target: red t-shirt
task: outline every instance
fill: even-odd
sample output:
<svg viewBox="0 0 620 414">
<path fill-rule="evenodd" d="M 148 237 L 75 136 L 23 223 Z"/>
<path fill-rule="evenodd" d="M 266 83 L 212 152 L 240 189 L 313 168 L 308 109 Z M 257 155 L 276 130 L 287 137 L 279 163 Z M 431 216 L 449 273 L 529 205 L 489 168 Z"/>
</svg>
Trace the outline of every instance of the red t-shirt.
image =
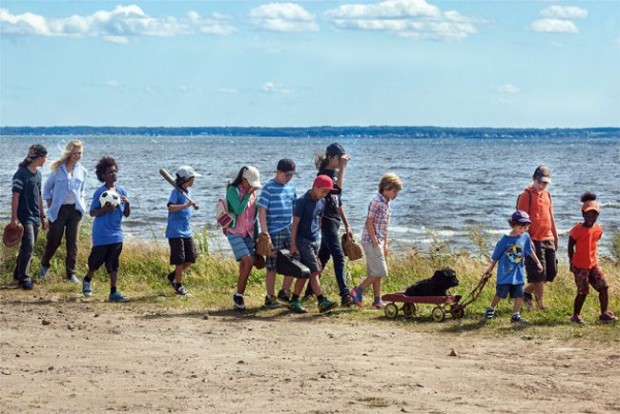
<svg viewBox="0 0 620 414">
<path fill-rule="evenodd" d="M 569 234 L 571 238 L 575 240 L 575 250 L 571 262 L 571 264 L 579 268 L 586 269 L 590 269 L 598 264 L 597 255 L 597 244 L 601 237 L 603 232 L 602 226 L 595 224 L 591 227 L 585 227 L 581 222 L 572 228 Z"/>
<path fill-rule="evenodd" d="M 528 213 L 531 220 L 531 224 L 528 232 L 533 241 L 543 241 L 554 240 L 552 229 L 552 202 L 550 193 L 545 188 L 538 192 L 531 187 L 527 187 L 518 198 L 517 209 L 522 210 Z"/>
</svg>

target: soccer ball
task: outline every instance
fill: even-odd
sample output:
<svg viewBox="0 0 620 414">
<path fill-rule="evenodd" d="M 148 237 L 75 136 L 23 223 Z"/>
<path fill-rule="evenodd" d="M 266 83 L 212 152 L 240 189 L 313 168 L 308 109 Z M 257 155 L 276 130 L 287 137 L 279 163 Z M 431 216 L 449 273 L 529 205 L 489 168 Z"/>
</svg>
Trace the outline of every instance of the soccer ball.
<svg viewBox="0 0 620 414">
<path fill-rule="evenodd" d="M 103 208 L 106 204 L 109 204 L 113 206 L 113 207 L 117 207 L 120 203 L 120 198 L 119 194 L 114 191 L 110 190 L 106 190 L 100 195 L 99 200 L 100 203 Z"/>
</svg>

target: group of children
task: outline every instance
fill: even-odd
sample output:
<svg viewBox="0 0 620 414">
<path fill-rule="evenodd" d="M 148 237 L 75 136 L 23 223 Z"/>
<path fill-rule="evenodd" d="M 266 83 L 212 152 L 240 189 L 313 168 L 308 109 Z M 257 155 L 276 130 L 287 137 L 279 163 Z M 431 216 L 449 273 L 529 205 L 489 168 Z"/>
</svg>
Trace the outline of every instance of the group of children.
<svg viewBox="0 0 620 414">
<path fill-rule="evenodd" d="M 369 204 L 361 241 L 367 264 L 367 277 L 358 285 L 349 290 L 344 269 L 344 255 L 338 237 L 339 223 L 344 222 L 345 233 L 352 234 L 340 197 L 344 187 L 344 172 L 350 158 L 340 143 L 332 143 L 317 159 L 317 175 L 310 189 L 299 197 L 291 181 L 296 171 L 296 164 L 290 159 L 279 160 L 274 177 L 262 186 L 258 169 L 252 166 L 242 166 L 233 182 L 228 183 L 225 200 L 227 213 L 231 219 L 223 228 L 239 266 L 237 289 L 232 299 L 235 309 L 245 310 L 244 294 L 252 268 L 264 259 L 254 252 L 258 237 L 267 238 L 276 252 L 286 248 L 311 270 L 304 297 L 316 296 L 319 312 L 326 312 L 339 305 L 322 294 L 319 277 L 329 258 L 333 259 L 342 306 L 363 305 L 363 291 L 372 285 L 374 308 L 385 308 L 381 294 L 382 279 L 387 276 L 388 232 L 392 203 L 404 186 L 397 174 L 387 173 L 381 178 L 377 194 Z M 491 264 L 484 274 L 488 278 L 498 264 L 496 294 L 484 315 L 486 319 L 493 319 L 498 302 L 510 294 L 515 300 L 512 323 L 525 323 L 519 312 L 523 301 L 531 304 L 534 292 L 539 308 L 543 308 L 541 284 L 556 277 L 555 252 L 558 243 L 549 194 L 544 193 L 551 176 L 548 167 L 540 166 L 535 171 L 526 201 L 521 196 L 509 221 L 511 232 L 500 239 L 493 252 Z M 89 212 L 94 219 L 92 234 L 93 246 L 88 259 L 88 272 L 81 282 L 84 296 L 92 295 L 92 277 L 103 264 L 111 278 L 109 301 L 122 302 L 128 299 L 117 290 L 117 277 L 123 242 L 122 220 L 131 214 L 130 202 L 124 188 L 117 184 L 118 165 L 114 159 L 106 156 L 100 159 L 96 167 L 97 179 L 103 184 L 94 192 Z M 41 191 L 42 178 L 39 169 L 46 161 L 47 151 L 41 144 L 31 146 L 28 155 L 13 177 L 11 223 L 22 223 L 24 232 L 14 275 L 22 289 L 32 289 L 32 281 L 27 272 L 39 226 L 48 229 Z M 596 222 L 601 210 L 594 194 L 587 193 L 582 196 L 584 221 L 571 229 L 568 248 L 571 267 L 578 290 L 571 319 L 574 323 L 583 323 L 580 313 L 590 284 L 599 292 L 602 322 L 618 319 L 608 308 L 608 285 L 597 261 L 597 244 L 603 230 Z M 196 259 L 191 227 L 192 209 L 199 206 L 193 201 L 191 188 L 199 175 L 190 165 L 176 169 L 176 185 L 168 201 L 168 220 L 165 234 L 170 246 L 170 263 L 175 268 L 167 277 L 177 295 L 188 295 L 183 283 L 183 273 Z M 277 264 L 276 256 L 265 257 L 266 275 L 265 307 L 270 308 L 286 305 L 296 313 L 307 313 L 301 299 L 307 279 L 297 278 L 291 293 L 294 277 L 284 277 L 281 288 L 275 295 Z M 107 191 L 114 191 L 121 197 L 118 205 L 107 203 L 101 206 L 100 195 Z M 530 284 L 525 288 L 525 262 Z M 49 266 L 43 265 L 39 273 L 43 278 Z M 543 240 L 536 240 L 541 233 Z"/>
</svg>

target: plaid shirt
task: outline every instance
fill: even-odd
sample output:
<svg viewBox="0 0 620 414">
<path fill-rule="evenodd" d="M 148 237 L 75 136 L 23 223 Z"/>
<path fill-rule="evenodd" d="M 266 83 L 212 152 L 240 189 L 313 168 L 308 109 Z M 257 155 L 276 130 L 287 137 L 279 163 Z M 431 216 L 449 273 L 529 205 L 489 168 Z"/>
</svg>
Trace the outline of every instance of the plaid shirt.
<svg viewBox="0 0 620 414">
<path fill-rule="evenodd" d="M 369 203 L 367 219 L 373 219 L 373 225 L 376 236 L 379 242 L 383 241 L 387 238 L 388 228 L 391 212 L 391 208 L 388 200 L 380 193 Z M 372 240 L 369 234 L 366 226 L 364 226 L 362 237 L 362 243 L 367 244 L 372 244 Z"/>
</svg>

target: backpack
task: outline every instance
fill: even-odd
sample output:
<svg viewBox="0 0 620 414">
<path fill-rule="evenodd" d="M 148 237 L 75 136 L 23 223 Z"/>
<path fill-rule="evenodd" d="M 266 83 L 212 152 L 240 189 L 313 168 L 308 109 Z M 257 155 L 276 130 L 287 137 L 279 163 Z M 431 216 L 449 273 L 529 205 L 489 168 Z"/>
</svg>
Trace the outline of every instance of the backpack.
<svg viewBox="0 0 620 414">
<path fill-rule="evenodd" d="M 217 224 L 224 229 L 229 227 L 233 223 L 233 219 L 232 215 L 228 212 L 227 201 L 224 199 L 219 199 L 217 203 L 215 212 Z"/>
</svg>

